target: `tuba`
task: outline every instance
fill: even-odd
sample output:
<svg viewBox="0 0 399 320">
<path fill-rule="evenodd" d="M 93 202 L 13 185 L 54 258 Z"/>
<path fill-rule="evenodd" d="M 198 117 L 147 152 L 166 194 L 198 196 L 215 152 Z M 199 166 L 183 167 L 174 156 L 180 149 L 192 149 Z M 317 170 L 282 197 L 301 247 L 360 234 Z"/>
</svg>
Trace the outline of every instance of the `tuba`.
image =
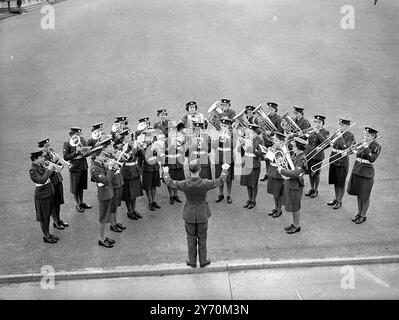
<svg viewBox="0 0 399 320">
<path fill-rule="evenodd" d="M 219 105 L 219 101 L 215 101 L 212 106 L 208 109 L 208 118 L 207 120 L 217 129 L 215 130 L 220 130 L 221 128 L 220 124 L 221 114 L 224 112 L 220 109 Z"/>
<path fill-rule="evenodd" d="M 254 112 L 253 112 L 255 116 L 255 122 L 259 125 L 260 129 L 264 132 L 269 131 L 276 131 L 277 129 L 276 127 L 270 119 L 267 114 L 263 108 L 262 104 L 259 104 L 259 106 L 255 108 Z"/>
</svg>

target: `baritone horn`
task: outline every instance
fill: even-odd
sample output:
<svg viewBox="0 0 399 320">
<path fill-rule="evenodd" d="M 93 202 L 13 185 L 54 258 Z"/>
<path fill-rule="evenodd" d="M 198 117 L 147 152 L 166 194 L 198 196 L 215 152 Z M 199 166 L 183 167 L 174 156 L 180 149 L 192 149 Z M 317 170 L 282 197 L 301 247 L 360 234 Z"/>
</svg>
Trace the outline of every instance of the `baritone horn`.
<svg viewBox="0 0 399 320">
<path fill-rule="evenodd" d="M 212 105 L 208 110 L 208 120 L 218 131 L 221 130 L 220 119 L 221 119 L 221 115 L 223 112 L 220 107 L 219 105 L 219 101 L 215 101 Z"/>
<path fill-rule="evenodd" d="M 301 132 L 301 129 L 289 115 L 289 111 L 288 111 L 282 115 L 281 118 L 282 120 L 281 125 L 288 134 L 294 133 L 293 134 Z"/>
<path fill-rule="evenodd" d="M 276 127 L 270 119 L 264 109 L 262 104 L 259 104 L 258 107 L 255 108 L 254 113 L 257 124 L 258 124 L 262 131 L 277 131 L 277 129 Z"/>
<path fill-rule="evenodd" d="M 238 137 L 242 137 L 245 135 L 245 131 L 249 126 L 250 124 L 248 119 L 246 118 L 245 113 L 245 109 L 244 109 L 233 118 L 234 122 L 233 121 L 232 127 L 233 131 L 237 134 Z"/>
</svg>

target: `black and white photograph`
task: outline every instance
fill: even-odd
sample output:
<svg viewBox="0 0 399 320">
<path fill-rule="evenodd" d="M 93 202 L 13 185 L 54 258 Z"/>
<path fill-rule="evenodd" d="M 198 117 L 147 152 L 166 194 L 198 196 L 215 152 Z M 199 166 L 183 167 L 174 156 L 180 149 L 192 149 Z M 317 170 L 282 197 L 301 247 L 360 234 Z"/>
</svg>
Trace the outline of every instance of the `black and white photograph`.
<svg viewBox="0 0 399 320">
<path fill-rule="evenodd" d="M 239 317 L 256 316 L 251 302 L 286 300 L 397 300 L 399 296 L 399 89 L 399 0 L 0 0 L 0 300 L 126 300 L 146 303 L 141 311 L 144 318 Z"/>
</svg>

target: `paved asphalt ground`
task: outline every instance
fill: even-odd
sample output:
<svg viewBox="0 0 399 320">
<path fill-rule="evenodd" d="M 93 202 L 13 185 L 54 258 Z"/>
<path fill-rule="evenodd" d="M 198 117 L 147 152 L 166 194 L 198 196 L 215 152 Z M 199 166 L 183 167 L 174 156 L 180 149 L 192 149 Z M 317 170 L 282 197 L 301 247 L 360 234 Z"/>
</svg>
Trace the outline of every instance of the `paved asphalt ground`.
<svg viewBox="0 0 399 320">
<path fill-rule="evenodd" d="M 92 268 L 184 262 L 186 258 L 186 242 L 180 205 L 169 206 L 165 185 L 158 190 L 158 200 L 163 210 L 148 212 L 144 196 L 137 203 L 144 216 L 139 222 L 126 219 L 124 204 L 120 210 L 121 221 L 129 227 L 124 233 L 112 236 L 118 243 L 110 250 L 97 246 L 98 221 L 96 187 L 91 181 L 84 199 L 94 207 L 83 214 L 76 213 L 70 192 L 68 172 L 64 172 L 65 203 L 61 210 L 62 217 L 72 225 L 64 231 L 54 231 L 61 239 L 57 245 L 44 244 L 34 212 L 33 195 L 34 187 L 29 178 L 29 153 L 40 139 L 50 137 L 56 150 L 61 153 L 63 142 L 67 140 L 70 126 L 81 126 L 87 138 L 92 124 L 101 120 L 109 130 L 116 115 L 127 115 L 131 124 L 136 124 L 139 117 L 150 116 L 154 122 L 158 107 L 167 106 L 171 120 L 182 116 L 185 101 L 196 100 L 204 113 L 217 98 L 230 97 L 236 110 L 271 100 L 279 103 L 281 113 L 294 104 L 304 106 L 306 118 L 318 113 L 328 115 L 327 124 L 337 123 L 339 117 L 350 118 L 358 124 L 353 131 L 357 139 L 361 141 L 363 125 L 369 124 L 379 129 L 382 135 L 382 153 L 375 165 L 376 176 L 367 223 L 354 225 L 350 219 L 356 211 L 356 198 L 346 195 L 341 210 L 332 210 L 324 204 L 333 198 L 333 188 L 327 185 L 327 170 L 323 170 L 319 198 L 303 200 L 302 232 L 288 236 L 282 228 L 291 221 L 288 213 L 277 219 L 266 216 L 272 205 L 272 199 L 266 192 L 266 183 L 260 183 L 257 206 L 252 211 L 241 208 L 247 197 L 237 177 L 233 189 L 233 204 L 214 203 L 217 192 L 210 192 L 208 197 L 213 215 L 210 221 L 208 242 L 210 258 L 214 261 L 222 260 L 267 258 L 271 260 L 399 254 L 398 188 L 399 162 L 397 143 L 398 121 L 398 55 L 399 3 L 394 0 L 384 0 L 373 6 L 372 1 L 328 0 L 241 1 L 229 0 L 180 1 L 174 0 L 140 1 L 70 0 L 55 5 L 55 30 L 40 29 L 41 13 L 36 11 L 0 21 L 0 164 L 0 201 L 1 215 L 0 274 L 37 273 L 43 265 L 52 265 L 57 272 Z M 354 5 L 356 18 L 355 30 L 340 29 L 341 6 Z"/>
</svg>

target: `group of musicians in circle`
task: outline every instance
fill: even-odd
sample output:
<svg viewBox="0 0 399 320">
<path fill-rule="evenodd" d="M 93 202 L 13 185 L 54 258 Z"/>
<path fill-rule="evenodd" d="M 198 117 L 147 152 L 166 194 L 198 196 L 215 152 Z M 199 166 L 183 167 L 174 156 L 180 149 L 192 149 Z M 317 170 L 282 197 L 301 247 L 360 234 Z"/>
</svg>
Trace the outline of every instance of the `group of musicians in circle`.
<svg viewBox="0 0 399 320">
<path fill-rule="evenodd" d="M 278 103 L 270 102 L 256 107 L 249 105 L 238 113 L 233 110 L 229 99 L 220 99 L 209 108 L 207 116 L 200 112 L 195 101 L 186 102 L 186 112 L 179 121 L 169 121 L 166 108 L 157 110 L 157 120 L 152 127 L 149 116 L 139 119 L 136 130 L 129 129 L 127 116 L 116 117 L 109 134 L 105 132 L 103 123 L 93 124 L 90 138 L 86 140 L 80 127 L 71 127 L 68 140 L 64 143 L 62 155 L 56 153 L 49 138 L 38 142 L 38 148 L 29 154 L 32 162 L 29 172 L 31 180 L 35 183 L 34 201 L 37 220 L 40 224 L 44 243 L 55 243 L 60 239 L 50 232 L 50 216 L 53 221 L 53 227 L 62 231 L 70 225 L 61 219 L 60 208 L 64 201 L 63 178 L 61 172 L 65 166 L 69 169 L 70 181 L 70 191 L 75 199 L 77 212 L 82 213 L 93 207 L 84 201 L 84 192 L 88 186 L 89 171 L 91 182 L 96 183 L 99 206 L 99 245 L 111 249 L 116 241 L 106 234 L 106 226 L 110 223 L 110 230 L 117 233 L 125 231 L 127 227 L 118 221 L 118 209 L 123 201 L 126 205 L 128 218 L 135 220 L 143 218 L 143 214 L 137 211 L 136 200 L 145 194 L 150 212 L 161 209 L 157 201 L 157 190 L 162 184 L 165 166 L 172 181 L 183 181 L 187 178 L 186 165 L 196 161 L 200 163 L 199 178 L 212 180 L 211 164 L 214 165 L 215 180 L 221 176 L 225 163 L 229 164 L 224 183 L 219 185 L 219 193 L 215 201 L 219 203 L 225 200 L 228 205 L 232 205 L 232 184 L 238 170 L 234 170 L 236 161 L 241 168 L 239 185 L 246 187 L 248 197 L 242 208 L 251 209 L 257 206 L 258 182 L 267 180 L 267 193 L 273 196 L 274 208 L 267 214 L 275 219 L 281 216 L 283 208 L 292 214 L 292 223 L 283 229 L 290 235 L 301 231 L 300 220 L 301 202 L 307 174 L 309 178 L 310 189 L 304 195 L 310 198 L 318 197 L 321 170 L 328 166 L 328 184 L 334 185 L 334 198 L 326 204 L 336 210 L 341 208 L 345 191 L 357 197 L 358 209 L 351 220 L 358 225 L 365 222 L 375 175 L 373 164 L 379 156 L 381 148 L 377 141 L 381 137 L 376 129 L 366 126 L 361 141 L 357 143 L 350 129 L 356 124 L 349 119 L 339 119 L 338 124 L 326 126 L 326 115 L 315 114 L 311 121 L 305 118 L 304 108 L 295 106 L 280 116 Z M 178 190 L 168 185 L 169 204 L 182 203 Z M 349 157 L 352 153 L 356 156 L 346 189 L 346 183 L 349 170 Z M 260 180 L 261 162 L 265 162 L 266 173 Z M 330 155 L 326 158 L 325 151 L 331 147 Z M 90 168 L 87 161 L 91 157 Z"/>
</svg>

